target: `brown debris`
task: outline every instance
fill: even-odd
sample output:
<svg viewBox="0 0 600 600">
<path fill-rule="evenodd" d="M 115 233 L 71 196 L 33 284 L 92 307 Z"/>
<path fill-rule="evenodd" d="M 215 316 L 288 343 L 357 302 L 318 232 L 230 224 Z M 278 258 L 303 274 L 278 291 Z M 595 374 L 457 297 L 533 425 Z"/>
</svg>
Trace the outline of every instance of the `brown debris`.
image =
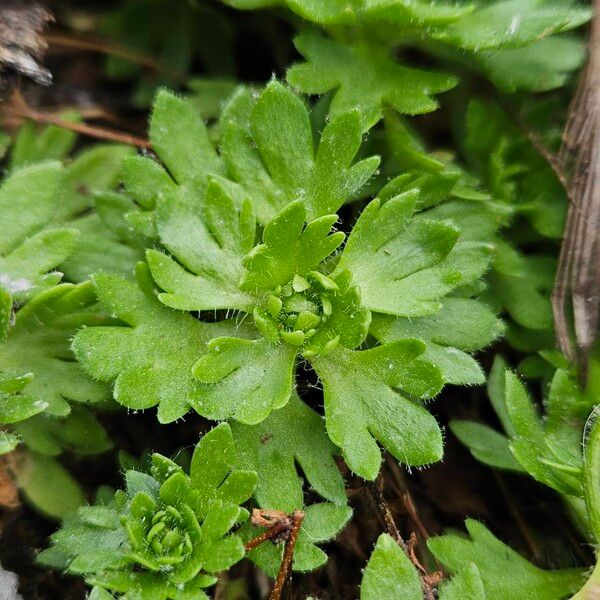
<svg viewBox="0 0 600 600">
<path fill-rule="evenodd" d="M 0 509 L 12 509 L 16 508 L 20 505 L 19 494 L 14 482 L 8 471 L 6 458 L 4 456 L 0 461 Z"/>
<path fill-rule="evenodd" d="M 5 0 L 0 7 L 0 71 L 4 76 L 7 72 L 22 74 L 42 85 L 48 85 L 53 81 L 50 71 L 38 63 L 48 46 L 40 34 L 53 19 L 52 13 L 37 3 L 28 4 L 19 0 Z M 4 87 L 7 82 L 3 80 L 0 84 Z"/>
</svg>

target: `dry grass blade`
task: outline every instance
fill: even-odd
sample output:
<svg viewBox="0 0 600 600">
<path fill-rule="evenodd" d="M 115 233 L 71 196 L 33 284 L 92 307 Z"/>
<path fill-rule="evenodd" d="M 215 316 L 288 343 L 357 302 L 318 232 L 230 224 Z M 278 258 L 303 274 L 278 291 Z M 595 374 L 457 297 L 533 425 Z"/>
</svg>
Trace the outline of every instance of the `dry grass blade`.
<svg viewBox="0 0 600 600">
<path fill-rule="evenodd" d="M 16 0 L 4 0 L 0 6 L 0 73 L 15 72 L 26 76 L 43 85 L 51 84 L 52 77 L 49 71 L 38 63 L 47 46 L 40 34 L 49 22 L 53 20 L 52 14 L 39 4 L 29 4 Z"/>
<path fill-rule="evenodd" d="M 561 350 L 568 356 L 579 361 L 581 377 L 585 377 L 589 352 L 597 337 L 600 313 L 600 88 L 600 0 L 595 0 L 596 16 L 593 21 L 589 49 L 589 59 L 570 109 L 569 119 L 563 137 L 563 146 L 560 156 L 563 172 L 569 173 L 568 192 L 570 203 L 553 296 L 553 307 L 557 342 Z M 569 326 L 569 311 L 572 305 L 576 349 L 572 345 Z"/>
</svg>

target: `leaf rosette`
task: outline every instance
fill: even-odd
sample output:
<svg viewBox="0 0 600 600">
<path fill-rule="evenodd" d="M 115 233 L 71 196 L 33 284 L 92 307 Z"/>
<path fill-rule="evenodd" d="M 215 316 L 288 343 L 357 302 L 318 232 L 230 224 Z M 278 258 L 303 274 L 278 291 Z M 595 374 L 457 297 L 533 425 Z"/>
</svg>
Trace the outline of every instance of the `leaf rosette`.
<svg viewBox="0 0 600 600">
<path fill-rule="evenodd" d="M 216 582 L 215 574 L 230 567 L 244 557 L 245 551 L 241 538 L 230 530 L 247 518 L 248 512 L 240 506 L 252 495 L 257 483 L 256 472 L 234 469 L 234 446 L 230 426 L 222 423 L 203 436 L 194 451 L 189 475 L 176 463 L 158 453 L 153 455 L 150 473 L 132 470 L 126 472 L 126 490 L 118 490 L 110 502 L 83 507 L 66 519 L 62 529 L 52 536 L 53 546 L 39 555 L 39 560 L 44 564 L 62 568 L 73 574 L 85 575 L 88 583 L 133 598 L 150 598 L 179 600 L 208 597 L 202 590 Z"/>
<path fill-rule="evenodd" d="M 407 335 L 370 330 L 376 315 L 385 315 L 397 333 L 408 329 L 392 322 L 425 319 L 442 310 L 444 298 L 479 279 L 490 265 L 489 245 L 461 237 L 461 230 L 445 217 L 423 211 L 419 186 L 396 190 L 368 203 L 344 245 L 345 234 L 335 230 L 336 212 L 344 203 L 360 198 L 361 190 L 379 163 L 376 156 L 354 162 L 362 141 L 362 125 L 358 112 L 340 114 L 327 123 L 320 136 L 312 128 L 307 108 L 300 98 L 278 82 L 271 82 L 259 96 L 237 91 L 223 111 L 221 152 L 212 147 L 205 125 L 185 101 L 163 90 L 158 95 L 149 133 L 164 167 L 146 157 L 127 158 L 124 166 L 125 182 L 154 233 L 156 246 L 146 252 L 147 265 L 159 291 L 146 281 L 144 307 L 134 317 L 139 302 L 120 301 L 122 285 L 97 276 L 96 285 L 102 302 L 135 330 L 118 327 L 80 331 L 73 344 L 78 358 L 92 375 L 104 380 L 116 380 L 115 398 L 130 408 L 147 408 L 158 403 L 160 421 L 179 419 L 190 406 L 206 418 L 256 425 L 287 404 L 293 392 L 297 365 L 311 365 L 324 385 L 326 430 L 354 472 L 371 479 L 377 475 L 380 461 L 378 442 L 400 460 L 410 465 L 425 465 L 442 456 L 442 431 L 422 402 L 435 396 L 446 382 L 480 383 L 483 374 L 464 352 L 455 360 L 431 341 L 444 322 L 422 322 L 425 328 L 413 327 Z M 152 320 L 154 356 L 141 355 L 136 339 Z M 133 362 L 140 363 L 156 391 L 146 395 L 146 380 L 132 375 Z M 181 343 L 182 325 L 203 333 Z M 461 339 L 461 348 L 473 351 L 481 342 Z M 126 296 L 142 297 L 131 287 Z M 120 360 L 109 359 L 117 351 Z"/>
</svg>

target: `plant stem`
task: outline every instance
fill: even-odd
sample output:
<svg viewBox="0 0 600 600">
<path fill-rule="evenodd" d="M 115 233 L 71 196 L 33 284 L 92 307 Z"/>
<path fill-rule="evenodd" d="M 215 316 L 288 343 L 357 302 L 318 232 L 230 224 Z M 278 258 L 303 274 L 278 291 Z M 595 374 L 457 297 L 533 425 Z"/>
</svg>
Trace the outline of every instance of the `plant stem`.
<svg viewBox="0 0 600 600">
<path fill-rule="evenodd" d="M 39 123 L 51 124 L 64 129 L 70 130 L 89 137 L 136 146 L 145 149 L 151 149 L 151 143 L 147 140 L 131 134 L 126 133 L 69 121 L 63 119 L 55 115 L 37 111 L 28 106 L 19 92 L 15 91 L 9 103 L 2 107 L 2 110 L 9 115 L 32 120 Z"/>
<path fill-rule="evenodd" d="M 292 526 L 288 540 L 286 541 L 283 558 L 274 586 L 269 596 L 269 600 L 280 600 L 282 596 L 286 581 L 291 570 L 293 558 L 294 549 L 300 529 L 302 523 L 305 516 L 304 511 L 296 510 L 293 514 L 293 521 Z"/>
<path fill-rule="evenodd" d="M 275 537 L 279 534 L 289 529 L 289 525 L 286 523 L 278 523 L 273 526 L 267 530 L 257 536 L 246 542 L 244 546 L 246 551 L 248 552 L 260 545 L 266 541 L 271 539 Z"/>
</svg>

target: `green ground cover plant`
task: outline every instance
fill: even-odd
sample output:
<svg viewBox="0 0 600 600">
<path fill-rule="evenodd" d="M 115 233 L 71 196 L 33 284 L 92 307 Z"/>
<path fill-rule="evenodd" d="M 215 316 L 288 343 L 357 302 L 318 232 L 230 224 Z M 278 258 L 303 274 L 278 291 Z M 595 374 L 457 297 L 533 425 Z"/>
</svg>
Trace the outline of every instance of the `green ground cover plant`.
<svg viewBox="0 0 600 600">
<path fill-rule="evenodd" d="M 251 571 L 275 580 L 269 598 L 297 597 L 429 600 L 592 600 L 600 588 L 600 443 L 598 355 L 593 352 L 585 371 L 557 352 L 550 300 L 568 203 L 564 187 L 540 147 L 556 153 L 576 72 L 586 59 L 584 26 L 593 15 L 584 3 L 546 0 L 228 0 L 213 2 L 117 1 L 95 25 L 97 34 L 124 44 L 101 62 L 102 79 L 125 90 L 128 106 L 147 123 L 147 136 L 129 144 L 86 139 L 85 111 L 63 111 L 57 123 L 7 123 L 0 188 L 0 447 L 2 465 L 29 508 L 56 523 L 36 563 L 84 583 L 92 600 L 177 600 L 263 597 L 249 582 Z M 512 477 L 549 496 L 584 557 L 544 545 L 545 560 L 519 552 L 479 514 L 461 514 L 426 534 L 397 527 L 387 487 L 392 469 L 402 480 L 443 466 L 447 448 L 462 446 L 496 478 Z M 364 531 L 355 495 L 365 489 L 383 517 L 357 572 L 348 575 L 333 540 Z M 237 45 L 250 29 L 265 42 L 273 77 L 247 76 Z M 301 595 L 294 582 L 331 568 L 341 572 L 337 584 Z M 86 464 L 103 465 L 101 475 L 86 477 Z"/>
</svg>

